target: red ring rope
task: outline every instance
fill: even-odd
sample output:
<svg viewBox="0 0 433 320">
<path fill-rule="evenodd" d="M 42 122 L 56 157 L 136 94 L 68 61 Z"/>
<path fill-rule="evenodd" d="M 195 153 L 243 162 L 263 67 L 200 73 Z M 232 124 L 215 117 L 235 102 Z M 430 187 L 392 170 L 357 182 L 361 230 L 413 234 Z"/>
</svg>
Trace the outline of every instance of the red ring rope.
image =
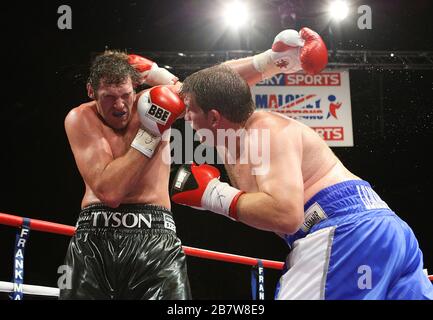
<svg viewBox="0 0 433 320">
<path fill-rule="evenodd" d="M 183 246 L 183 249 L 186 255 L 209 259 L 248 265 L 257 265 L 259 258 L 255 258 L 237 255 L 219 252 L 191 247 Z M 34 230 L 51 233 L 66 235 L 72 236 L 75 233 L 76 227 L 34 219 L 30 219 L 30 228 Z M 2 213 L 0 213 L 0 224 L 16 227 L 20 227 L 23 222 L 23 217 Z M 284 263 L 282 262 L 261 259 L 264 267 L 279 270 L 283 269 Z M 433 281 L 433 275 L 428 275 L 429 280 Z"/>
<path fill-rule="evenodd" d="M 201 249 L 187 246 L 183 246 L 183 249 L 186 255 L 209 259 L 248 265 L 257 265 L 258 258 L 249 257 Z M 30 219 L 30 229 L 45 232 L 72 236 L 75 233 L 76 227 L 55 223 L 34 219 Z M 0 213 L 0 224 L 16 227 L 21 227 L 23 221 L 23 217 L 2 213 Z M 276 261 L 261 259 L 264 267 L 274 269 L 281 270 L 285 263 Z"/>
</svg>

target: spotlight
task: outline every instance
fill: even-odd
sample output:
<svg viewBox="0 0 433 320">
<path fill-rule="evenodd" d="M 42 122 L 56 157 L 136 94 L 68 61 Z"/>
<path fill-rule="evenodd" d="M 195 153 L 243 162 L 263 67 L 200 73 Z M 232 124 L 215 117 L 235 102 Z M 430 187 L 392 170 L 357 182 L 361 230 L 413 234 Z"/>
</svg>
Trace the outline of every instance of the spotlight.
<svg viewBox="0 0 433 320">
<path fill-rule="evenodd" d="M 237 29 L 243 26 L 250 19 L 247 6 L 243 3 L 239 1 L 234 1 L 232 2 L 227 4 L 224 8 L 223 15 L 226 25 L 227 25 L 234 29 Z"/>
<path fill-rule="evenodd" d="M 330 4 L 328 11 L 332 19 L 339 21 L 341 21 L 347 17 L 349 10 L 349 8 L 346 2 L 340 0 L 336 0 Z"/>
</svg>

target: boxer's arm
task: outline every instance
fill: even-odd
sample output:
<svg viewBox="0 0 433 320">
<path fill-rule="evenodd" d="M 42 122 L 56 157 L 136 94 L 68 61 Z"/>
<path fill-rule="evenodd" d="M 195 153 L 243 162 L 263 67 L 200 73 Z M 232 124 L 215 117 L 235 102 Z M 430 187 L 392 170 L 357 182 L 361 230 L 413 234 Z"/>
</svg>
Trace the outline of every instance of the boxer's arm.
<svg viewBox="0 0 433 320">
<path fill-rule="evenodd" d="M 78 108 L 71 111 L 65 119 L 65 127 L 69 142 L 75 158 L 80 173 L 86 183 L 91 189 L 98 199 L 110 207 L 117 207 L 126 195 L 131 192 L 142 175 L 147 164 L 149 163 L 150 159 L 131 147 L 126 154 L 121 157 L 114 159 L 111 149 L 98 126 L 89 114 L 86 115 L 82 114 L 90 110 L 79 110 Z"/>
<path fill-rule="evenodd" d="M 253 57 L 247 57 L 239 59 L 227 61 L 223 63 L 241 75 L 242 78 L 245 79 L 250 86 L 254 85 L 259 82 L 263 80 L 263 76 L 262 73 L 256 70 L 253 64 Z M 279 71 L 275 66 L 275 70 L 270 71 L 270 74 L 273 75 L 277 74 Z"/>
<path fill-rule="evenodd" d="M 303 222 L 304 214 L 303 208 L 304 200 L 304 195 L 303 180 L 301 168 L 302 154 L 302 137 L 295 129 L 289 128 L 284 128 L 279 132 L 280 129 L 271 131 L 270 136 L 271 136 L 269 166 L 267 167 L 262 164 L 261 169 L 257 168 L 256 182 L 260 192 L 250 193 L 246 193 L 239 197 L 237 204 L 237 210 L 238 220 L 251 226 L 259 229 L 286 234 L 291 234 L 297 231 Z M 268 124 L 265 128 L 273 125 Z"/>
<path fill-rule="evenodd" d="M 298 130 L 290 128 L 280 129 L 276 128 L 270 134 L 270 163 L 264 163 L 257 167 L 253 167 L 259 191 L 260 192 L 246 193 L 231 186 L 226 183 L 219 181 L 220 174 L 217 168 L 207 165 L 199 165 L 181 166 L 174 179 L 171 191 L 171 199 L 177 203 L 204 210 L 208 210 L 242 222 L 256 228 L 281 234 L 291 234 L 297 231 L 304 219 L 303 204 L 304 195 L 303 190 L 303 181 L 301 169 L 302 141 L 301 134 Z M 268 124 L 262 123 L 263 128 L 275 127 L 275 123 L 270 120 Z M 267 151 L 260 150 L 257 152 L 263 155 Z"/>
<path fill-rule="evenodd" d="M 253 56 L 237 60 L 226 61 L 225 64 L 240 74 L 248 83 L 251 86 L 262 80 L 269 78 L 279 73 L 293 73 L 302 70 L 309 74 L 316 74 L 326 67 L 328 59 L 327 48 L 319 34 L 308 28 L 302 28 L 299 32 L 290 29 L 280 32 L 275 38 L 271 49 Z"/>
</svg>

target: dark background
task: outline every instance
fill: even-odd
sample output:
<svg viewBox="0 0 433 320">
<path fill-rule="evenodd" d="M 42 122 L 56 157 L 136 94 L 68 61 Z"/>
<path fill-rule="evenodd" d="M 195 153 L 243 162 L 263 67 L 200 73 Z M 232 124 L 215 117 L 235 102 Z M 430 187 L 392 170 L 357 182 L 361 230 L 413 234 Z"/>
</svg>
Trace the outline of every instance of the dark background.
<svg viewBox="0 0 433 320">
<path fill-rule="evenodd" d="M 356 26 L 357 14 L 348 17 L 339 29 L 335 29 L 333 39 L 329 34 L 328 22 L 323 11 L 325 1 L 295 1 L 298 17 L 296 21 L 281 20 L 277 1 L 248 1 L 257 13 L 250 30 L 234 37 L 220 21 L 218 14 L 222 1 L 184 0 L 186 1 L 44 1 L 3 5 L 1 16 L 2 70 L 1 103 L 0 212 L 74 225 L 78 214 L 84 189 L 65 135 L 63 120 L 70 109 L 87 100 L 85 86 L 88 68 L 93 54 L 107 48 L 125 49 L 130 52 L 151 51 L 235 50 L 239 49 L 262 50 L 269 48 L 275 35 L 284 27 L 308 26 L 320 32 L 329 46 L 333 40 L 336 49 L 359 50 L 433 51 L 433 4 L 429 0 L 395 1 L 351 1 L 355 8 L 362 4 L 370 4 L 373 14 L 373 30 L 359 30 Z M 383 198 L 413 229 L 424 253 L 425 265 L 433 272 L 433 248 L 431 199 L 433 128 L 433 70 L 393 70 L 372 69 L 350 71 L 354 136 L 355 146 L 351 148 L 332 148 L 351 171 L 369 181 Z M 214 214 L 199 212 L 173 205 L 178 233 L 184 245 L 273 260 L 283 261 L 287 253 L 286 244 L 275 235 L 257 230 Z M 250 295 L 250 267 L 189 257 L 188 266 L 193 296 L 197 299 L 248 299 Z M 58 266 L 62 264 L 68 241 L 68 237 L 32 231 L 26 252 L 25 283 L 56 286 Z M 13 249 L 15 229 L 0 225 L 0 281 L 10 281 L 12 275 Z M 58 8 L 63 3 L 72 7 L 72 30 L 57 29 Z M 280 272 L 266 269 L 266 297 L 270 300 Z M 183 79 L 189 73 L 184 70 L 173 70 Z M 250 44 L 245 41 L 248 32 Z"/>
</svg>

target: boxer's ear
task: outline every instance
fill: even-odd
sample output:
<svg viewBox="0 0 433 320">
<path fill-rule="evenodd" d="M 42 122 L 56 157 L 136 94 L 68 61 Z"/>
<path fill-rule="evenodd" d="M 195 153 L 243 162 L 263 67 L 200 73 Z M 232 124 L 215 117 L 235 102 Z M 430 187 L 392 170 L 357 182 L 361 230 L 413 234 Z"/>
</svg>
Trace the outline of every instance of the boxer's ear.
<svg viewBox="0 0 433 320">
<path fill-rule="evenodd" d="M 89 98 L 94 99 L 95 99 L 95 94 L 93 89 L 91 85 L 89 84 L 91 83 L 87 83 L 87 93 L 89 97 Z"/>
<path fill-rule="evenodd" d="M 222 116 L 219 111 L 215 109 L 212 109 L 207 113 L 207 117 L 209 126 L 215 129 L 218 129 L 221 121 L 222 120 Z"/>
</svg>

